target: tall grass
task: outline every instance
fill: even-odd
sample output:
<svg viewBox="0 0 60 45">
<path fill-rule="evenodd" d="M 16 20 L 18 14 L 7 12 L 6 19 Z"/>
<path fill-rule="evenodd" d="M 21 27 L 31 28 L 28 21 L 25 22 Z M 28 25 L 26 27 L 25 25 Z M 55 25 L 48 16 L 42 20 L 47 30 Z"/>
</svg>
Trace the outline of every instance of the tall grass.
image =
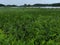
<svg viewBox="0 0 60 45">
<path fill-rule="evenodd" d="M 0 8 L 0 45 L 60 45 L 60 9 L 47 9 L 33 8 Z"/>
</svg>

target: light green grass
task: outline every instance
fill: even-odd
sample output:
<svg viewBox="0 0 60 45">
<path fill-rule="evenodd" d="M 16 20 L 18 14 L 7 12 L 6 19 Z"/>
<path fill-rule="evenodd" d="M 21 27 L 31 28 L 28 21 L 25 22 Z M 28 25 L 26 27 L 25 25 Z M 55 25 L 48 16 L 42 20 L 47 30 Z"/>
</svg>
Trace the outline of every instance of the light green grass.
<svg viewBox="0 0 60 45">
<path fill-rule="evenodd" d="M 44 9 L 40 8 L 42 9 L 38 8 L 0 8 L 0 45 L 60 45 L 60 9 Z"/>
</svg>

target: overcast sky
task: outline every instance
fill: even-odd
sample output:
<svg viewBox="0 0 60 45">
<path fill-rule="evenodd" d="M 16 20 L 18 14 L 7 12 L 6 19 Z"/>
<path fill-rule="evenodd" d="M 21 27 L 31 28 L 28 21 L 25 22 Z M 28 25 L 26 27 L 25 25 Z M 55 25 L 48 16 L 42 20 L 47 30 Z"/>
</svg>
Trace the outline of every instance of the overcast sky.
<svg viewBox="0 0 60 45">
<path fill-rule="evenodd" d="M 47 4 L 48 3 L 59 3 L 60 1 L 60 0 L 0 0 L 0 3 L 5 4 L 13 4 L 18 5 L 29 4 L 41 3 Z"/>
</svg>

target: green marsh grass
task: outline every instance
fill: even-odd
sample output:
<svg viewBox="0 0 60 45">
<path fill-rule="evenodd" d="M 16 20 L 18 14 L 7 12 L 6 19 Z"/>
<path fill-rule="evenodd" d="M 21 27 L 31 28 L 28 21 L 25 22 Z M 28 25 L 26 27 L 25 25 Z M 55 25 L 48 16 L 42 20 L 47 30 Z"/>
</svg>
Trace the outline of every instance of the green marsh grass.
<svg viewBox="0 0 60 45">
<path fill-rule="evenodd" d="M 50 9 L 36 8 L 0 8 L 0 45 L 60 45 L 60 9 Z"/>
</svg>

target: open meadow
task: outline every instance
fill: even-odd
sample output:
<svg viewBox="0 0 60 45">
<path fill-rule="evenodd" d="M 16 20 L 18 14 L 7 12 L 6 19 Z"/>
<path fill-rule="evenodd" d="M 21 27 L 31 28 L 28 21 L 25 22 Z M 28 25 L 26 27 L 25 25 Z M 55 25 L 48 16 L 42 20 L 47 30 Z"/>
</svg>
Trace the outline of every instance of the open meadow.
<svg viewBox="0 0 60 45">
<path fill-rule="evenodd" d="M 60 9 L 51 9 L 37 8 L 0 8 L 0 45 L 60 45 Z"/>
</svg>

